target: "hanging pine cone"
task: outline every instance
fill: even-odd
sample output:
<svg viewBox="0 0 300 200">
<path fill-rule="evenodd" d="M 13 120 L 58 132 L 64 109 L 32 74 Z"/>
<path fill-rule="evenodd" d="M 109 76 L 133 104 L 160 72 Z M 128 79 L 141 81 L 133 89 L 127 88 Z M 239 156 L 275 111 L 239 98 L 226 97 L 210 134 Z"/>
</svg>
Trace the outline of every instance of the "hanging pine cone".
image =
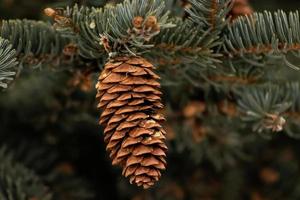
<svg viewBox="0 0 300 200">
<path fill-rule="evenodd" d="M 134 183 L 146 189 L 153 185 L 155 181 L 158 181 L 161 175 L 160 170 L 164 170 L 166 166 L 166 155 L 167 147 L 165 144 L 165 131 L 160 124 L 166 119 L 157 111 L 163 107 L 160 96 L 162 93 L 159 91 L 160 85 L 157 81 L 160 77 L 152 71 L 155 67 L 150 63 L 141 57 L 117 57 L 109 61 L 105 66 L 99 78 L 99 82 L 96 86 L 98 92 L 96 97 L 100 99 L 98 106 L 102 111 L 100 119 L 100 123 L 104 128 L 104 139 L 107 145 L 107 149 L 112 160 L 112 164 L 121 166 L 123 169 L 123 176 L 130 178 L 130 183 Z"/>
</svg>

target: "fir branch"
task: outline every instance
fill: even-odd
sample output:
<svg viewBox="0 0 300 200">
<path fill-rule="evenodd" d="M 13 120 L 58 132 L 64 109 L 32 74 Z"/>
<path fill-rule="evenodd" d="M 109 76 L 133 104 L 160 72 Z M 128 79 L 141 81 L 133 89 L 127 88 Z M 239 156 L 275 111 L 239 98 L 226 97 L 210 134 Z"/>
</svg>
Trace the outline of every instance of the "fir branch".
<svg viewBox="0 0 300 200">
<path fill-rule="evenodd" d="M 66 7 L 66 9 L 62 10 L 58 9 L 46 8 L 44 11 L 46 15 L 53 18 L 55 22 L 54 27 L 54 28 L 64 36 L 67 37 L 74 37 L 78 34 L 79 28 L 79 24 L 82 23 L 84 16 L 88 16 L 95 8 L 92 7 L 92 8 L 84 6 L 78 6 L 78 4 L 76 4 L 72 7 Z"/>
<path fill-rule="evenodd" d="M 0 158 L 1 162 L 0 169 L 0 199 L 14 200 L 19 199 L 17 200 L 39 199 L 48 200 L 52 199 L 52 195 L 47 189 L 47 188 L 36 174 L 22 165 L 14 161 L 13 154 L 9 153 L 5 147 L 0 147 Z"/>
<path fill-rule="evenodd" d="M 41 180 L 47 184 L 52 193 L 53 199 L 58 200 L 63 200 L 67 197 L 71 199 L 82 200 L 88 200 L 92 199 L 94 195 L 91 189 L 89 184 L 83 179 L 79 177 L 74 168 L 72 164 L 68 162 L 62 162 L 60 157 L 58 156 L 58 152 L 54 151 L 49 148 L 37 144 L 31 141 L 21 141 L 23 142 L 16 141 L 10 144 L 8 139 L 6 139 L 5 143 L 7 147 L 13 148 L 14 146 L 18 146 L 14 150 L 15 159 L 22 162 L 23 165 L 35 171 L 35 173 L 39 175 Z M 32 148 L 27 148 L 30 146 Z"/>
<path fill-rule="evenodd" d="M 220 75 L 216 75 L 214 76 L 209 76 L 208 79 L 214 82 L 219 82 L 227 84 L 233 84 L 244 85 L 248 85 L 253 84 L 257 82 L 257 77 L 240 77 L 236 76 Z"/>
<path fill-rule="evenodd" d="M 182 152 L 187 151 L 191 160 L 196 163 L 202 163 L 207 160 L 217 170 L 221 170 L 227 167 L 231 167 L 235 166 L 238 160 L 245 160 L 249 159 L 249 155 L 245 152 L 244 146 L 246 143 L 246 137 L 241 137 L 241 135 L 236 132 L 238 123 L 236 119 L 227 118 L 221 115 L 206 115 L 205 118 L 198 121 L 193 121 L 193 118 L 188 118 L 184 120 L 177 121 L 172 125 L 174 130 L 176 130 L 175 144 L 178 152 Z M 223 137 L 218 137 L 221 135 Z"/>
<path fill-rule="evenodd" d="M 286 119 L 284 118 L 284 114 L 288 112 L 295 102 L 295 97 L 292 96 L 292 89 L 289 84 L 285 85 L 267 84 L 268 85 L 262 84 L 264 85 L 257 85 L 250 87 L 246 87 L 240 88 L 235 90 L 235 94 L 238 100 L 238 105 L 241 115 L 241 117 L 244 121 L 253 123 L 253 130 L 259 132 L 259 133 L 271 131 L 276 132 L 282 131 L 286 123 Z"/>
<path fill-rule="evenodd" d="M 157 36 L 153 38 L 157 51 L 153 53 L 156 57 L 158 55 L 170 58 L 173 57 L 182 58 L 182 63 L 189 64 L 193 63 L 197 67 L 211 67 L 215 68 L 220 63 L 219 58 L 221 55 L 215 50 L 223 43 L 219 35 L 227 24 L 226 16 L 230 9 L 230 7 L 227 1 L 218 1 L 200 0 L 202 1 L 191 0 L 191 7 L 186 10 L 190 16 L 187 20 L 176 19 L 172 19 L 172 23 L 176 24 L 176 28 L 165 29 Z"/>
<path fill-rule="evenodd" d="M 202 76 L 206 81 L 207 82 L 224 91 L 227 88 L 231 90 L 230 88 L 234 87 L 238 87 L 242 85 L 246 86 L 247 85 L 257 84 L 265 81 L 266 79 L 264 76 L 264 72 L 261 68 L 249 65 L 250 64 L 241 63 L 238 65 L 232 65 L 223 63 L 219 65 L 218 65 L 216 70 L 212 69 L 208 69 Z"/>
<path fill-rule="evenodd" d="M 17 61 L 16 52 L 12 47 L 12 46 L 8 41 L 3 39 L 0 36 L 0 87 L 5 88 L 7 88 L 8 84 L 13 78 L 15 76 L 16 72 L 15 66 L 17 65 Z"/>
<path fill-rule="evenodd" d="M 19 58 L 20 62 L 26 62 L 30 63 L 36 59 L 39 61 L 53 61 L 56 57 L 61 56 L 62 51 L 64 47 L 69 41 L 68 39 L 64 38 L 48 24 L 40 21 L 24 20 L 10 20 L 6 21 L 2 21 L 0 29 L 0 36 L 10 41 L 10 42 L 16 50 Z"/>
<path fill-rule="evenodd" d="M 299 58 L 300 44 L 300 38 L 299 34 L 300 28 L 300 20 L 298 11 L 287 14 L 282 11 L 271 13 L 266 11 L 263 13 L 256 13 L 251 16 L 245 16 L 235 20 L 233 24 L 228 27 L 228 33 L 225 35 L 224 52 L 230 62 L 233 62 L 241 58 L 245 62 L 258 66 L 262 66 L 271 61 L 282 61 L 282 63 L 290 67 L 297 69 L 299 69 L 291 63 L 290 63 L 287 57 L 289 53 L 293 53 L 292 55 Z"/>
<path fill-rule="evenodd" d="M 211 31 L 211 34 L 220 33 L 227 24 L 229 20 L 226 20 L 226 17 L 229 12 L 231 8 L 231 4 L 229 3 L 232 1 L 224 0 L 190 0 L 191 5 L 192 4 L 191 8 L 187 9 L 187 13 L 188 12 L 190 16 L 190 20 L 201 26 L 205 29 Z"/>
<path fill-rule="evenodd" d="M 164 7 L 164 2 L 156 0 L 127 0 L 122 3 L 115 6 L 107 6 L 104 8 L 79 8 L 76 6 L 73 8 L 69 8 L 65 11 L 63 16 L 70 19 L 72 25 L 78 27 L 78 32 L 79 38 L 78 40 L 81 56 L 91 59 L 97 59 L 105 54 L 105 50 L 101 42 L 102 38 L 107 38 L 114 54 L 115 50 L 119 53 L 123 51 L 131 54 L 148 49 L 154 45 L 148 43 L 149 39 L 158 34 L 160 30 L 173 26 L 168 21 L 168 12 L 165 12 Z M 136 17 L 139 17 L 143 20 L 141 25 L 135 25 L 133 21 Z M 153 22 L 148 21 L 151 18 L 155 18 Z M 155 27 L 150 24 L 154 23 Z"/>
<path fill-rule="evenodd" d="M 218 8 L 218 4 L 217 0 L 212 0 L 211 5 L 211 13 L 210 18 L 211 22 L 210 23 L 213 30 L 216 25 L 216 21 L 217 21 L 216 17 L 218 10 L 217 12 Z"/>
<path fill-rule="evenodd" d="M 176 27 L 162 30 L 159 35 L 153 38 L 154 39 L 149 42 L 155 44 L 154 50 L 148 53 L 150 55 L 154 57 L 158 56 L 162 58 L 169 58 L 175 57 L 181 61 L 181 63 L 193 63 L 196 67 L 201 66 L 205 68 L 208 67 L 215 67 L 217 62 L 219 63 L 218 57 L 221 57 L 211 49 L 219 45 L 219 43 L 213 39 L 216 36 L 210 35 L 209 31 L 205 31 L 201 26 L 193 24 L 189 19 L 184 21 L 178 18 L 174 18 L 171 23 L 176 24 Z"/>
<path fill-rule="evenodd" d="M 194 3 L 195 8 L 188 11 L 193 14 L 191 19 L 183 21 L 177 18 L 168 20 L 167 14 L 163 14 L 164 10 L 164 4 L 155 0 L 148 2 L 133 0 L 114 6 L 108 6 L 104 8 L 93 8 L 79 7 L 76 5 L 72 8 L 68 8 L 61 14 L 54 15 L 56 29 L 65 33 L 72 32 L 79 35 L 78 41 L 80 49 L 80 54 L 84 57 L 92 59 L 103 57 L 106 53 L 102 41 L 103 35 L 108 41 L 110 46 L 118 51 L 123 51 L 115 47 L 119 45 L 126 47 L 126 51 L 132 53 L 151 48 L 155 49 L 147 54 L 154 56 L 163 53 L 165 57 L 169 57 L 180 56 L 185 61 L 196 63 L 204 67 L 210 66 L 215 67 L 218 60 L 219 54 L 214 53 L 212 49 L 220 45 L 219 34 L 226 24 L 225 17 L 228 12 L 227 4 L 223 1 L 218 3 L 218 9 L 211 10 L 212 4 L 206 0 L 202 2 Z M 136 16 L 142 17 L 145 21 L 151 15 L 155 15 L 158 21 L 160 33 L 151 39 L 149 42 L 145 35 L 132 34 L 132 30 L 137 30 L 132 22 Z M 218 16 L 214 16 L 214 23 L 221 25 L 215 27 L 216 32 L 212 32 L 211 26 L 207 26 L 209 22 L 212 11 Z M 201 22 L 197 21 L 197 25 L 195 25 L 195 18 L 203 20 Z M 170 24 L 174 24 L 177 26 L 172 28 Z M 203 10 L 207 12 L 203 16 Z"/>
</svg>

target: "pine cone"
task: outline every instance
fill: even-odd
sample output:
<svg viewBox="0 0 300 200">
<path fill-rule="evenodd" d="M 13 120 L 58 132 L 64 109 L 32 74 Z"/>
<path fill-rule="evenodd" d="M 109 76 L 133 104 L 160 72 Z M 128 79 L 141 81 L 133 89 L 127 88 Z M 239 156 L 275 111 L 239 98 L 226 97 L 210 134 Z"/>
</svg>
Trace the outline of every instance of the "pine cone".
<svg viewBox="0 0 300 200">
<path fill-rule="evenodd" d="M 164 170 L 166 166 L 166 155 L 167 147 L 165 144 L 165 137 L 166 133 L 160 124 L 166 119 L 157 111 L 163 107 L 160 96 L 162 93 L 159 91 L 160 85 L 157 81 L 160 77 L 152 71 L 155 67 L 150 63 L 141 57 L 117 57 L 109 61 L 105 66 L 99 78 L 99 82 L 96 86 L 98 92 L 96 97 L 100 99 L 98 106 L 102 111 L 100 119 L 100 124 L 104 126 L 104 139 L 107 144 L 107 150 L 110 154 L 113 165 L 120 165 L 123 169 L 123 175 L 130 178 L 130 183 L 134 183 L 146 189 L 153 185 L 160 178 L 161 174 L 160 170 Z"/>
</svg>

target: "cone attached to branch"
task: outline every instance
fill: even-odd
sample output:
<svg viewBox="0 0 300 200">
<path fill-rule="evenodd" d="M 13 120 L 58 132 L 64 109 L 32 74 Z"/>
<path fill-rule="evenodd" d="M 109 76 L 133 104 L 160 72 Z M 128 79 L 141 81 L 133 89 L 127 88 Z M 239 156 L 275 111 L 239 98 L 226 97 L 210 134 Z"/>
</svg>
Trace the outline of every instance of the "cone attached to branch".
<svg viewBox="0 0 300 200">
<path fill-rule="evenodd" d="M 164 170 L 166 166 L 166 155 L 167 147 L 165 143 L 165 137 L 166 133 L 160 124 L 166 119 L 157 112 L 162 108 L 160 86 L 158 80 L 160 77 L 153 72 L 154 66 L 143 58 L 139 57 L 117 57 L 109 61 L 105 66 L 99 78 L 98 84 L 96 85 L 99 102 L 98 106 L 102 111 L 100 119 L 100 123 L 104 128 L 104 139 L 107 145 L 107 151 L 109 152 L 113 165 L 120 165 L 123 169 L 123 175 L 129 178 L 130 183 L 134 183 L 146 189 L 152 186 L 161 177 L 161 170 Z"/>
</svg>

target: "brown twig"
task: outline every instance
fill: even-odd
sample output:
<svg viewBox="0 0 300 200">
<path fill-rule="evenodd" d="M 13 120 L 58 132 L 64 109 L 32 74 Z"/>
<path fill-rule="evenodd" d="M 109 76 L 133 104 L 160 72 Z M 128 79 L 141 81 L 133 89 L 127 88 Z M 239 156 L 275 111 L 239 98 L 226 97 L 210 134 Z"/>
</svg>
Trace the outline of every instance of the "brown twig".
<svg viewBox="0 0 300 200">
<path fill-rule="evenodd" d="M 228 57 L 237 56 L 241 54 L 260 54 L 264 53 L 265 54 L 270 52 L 274 50 L 273 46 L 270 44 L 265 45 L 253 46 L 248 48 L 242 49 L 238 49 L 231 53 L 228 53 L 227 55 Z M 296 51 L 300 50 L 300 44 L 296 43 L 287 47 L 286 48 L 286 43 L 279 43 L 278 47 L 279 51 Z"/>
<path fill-rule="evenodd" d="M 168 51 L 176 51 L 186 53 L 193 53 L 195 54 L 201 51 L 203 51 L 207 50 L 207 51 L 210 49 L 205 49 L 201 47 L 181 47 L 176 45 L 170 44 L 163 43 L 155 45 L 156 48 L 162 49 Z"/>
<path fill-rule="evenodd" d="M 217 0 L 212 0 L 211 5 L 211 10 L 210 17 L 212 29 L 214 29 L 216 24 L 216 16 L 218 12 L 218 4 Z"/>
<path fill-rule="evenodd" d="M 244 85 L 249 84 L 253 84 L 257 82 L 257 78 L 255 77 L 241 77 L 231 76 L 220 75 L 216 76 L 212 76 L 208 77 L 209 80 L 217 82 L 226 82 L 231 83 L 246 84 Z"/>
</svg>

